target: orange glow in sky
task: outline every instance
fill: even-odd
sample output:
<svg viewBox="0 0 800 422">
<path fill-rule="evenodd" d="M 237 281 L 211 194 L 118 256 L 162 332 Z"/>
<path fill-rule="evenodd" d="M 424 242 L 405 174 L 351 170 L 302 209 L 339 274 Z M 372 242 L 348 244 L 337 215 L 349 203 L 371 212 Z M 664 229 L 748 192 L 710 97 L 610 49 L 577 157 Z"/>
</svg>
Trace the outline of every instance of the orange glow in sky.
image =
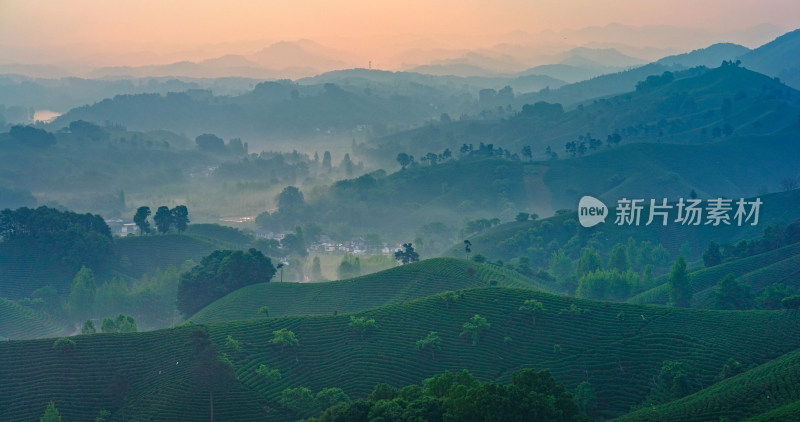
<svg viewBox="0 0 800 422">
<path fill-rule="evenodd" d="M 789 30 L 800 27 L 800 3 L 796 0 L 507 0 L 350 0 L 334 1 L 312 0 L 238 0 L 222 1 L 200 0 L 0 0 L 0 46 L 27 47 L 55 46 L 74 49 L 84 55 L 97 54 L 111 55 L 145 51 L 160 54 L 192 50 L 199 56 L 212 57 L 214 48 L 238 54 L 250 53 L 271 43 L 282 40 L 311 39 L 328 47 L 355 54 L 372 54 L 405 46 L 461 48 L 489 47 L 514 31 L 536 34 L 543 31 L 606 25 L 615 22 L 630 25 L 672 25 L 704 28 L 716 31 L 739 29 L 767 23 Z"/>
</svg>

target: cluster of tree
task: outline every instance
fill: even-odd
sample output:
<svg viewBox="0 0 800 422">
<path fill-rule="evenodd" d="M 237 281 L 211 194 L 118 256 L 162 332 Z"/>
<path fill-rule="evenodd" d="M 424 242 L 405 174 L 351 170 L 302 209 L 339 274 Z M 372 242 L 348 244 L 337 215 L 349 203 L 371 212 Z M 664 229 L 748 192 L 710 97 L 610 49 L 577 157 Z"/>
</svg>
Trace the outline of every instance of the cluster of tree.
<svg viewBox="0 0 800 422">
<path fill-rule="evenodd" d="M 31 277 L 30 285 L 15 291 L 29 294 L 46 283 L 62 291 L 67 290 L 71 277 L 83 266 L 99 269 L 105 269 L 115 262 L 116 250 L 110 230 L 102 217 L 98 215 L 73 213 L 43 206 L 35 209 L 23 207 L 14 211 L 7 209 L 0 211 L 0 238 L 3 249 L 9 253 L 36 257 L 41 262 L 48 262 L 47 267 L 40 270 L 48 274 L 47 280 Z M 15 297 L 13 293 L 6 293 L 0 285 L 0 295 L 7 297 Z"/>
<path fill-rule="evenodd" d="M 305 416 L 317 414 L 324 410 L 337 405 L 347 405 L 352 402 L 345 392 L 339 388 L 325 388 L 314 394 L 312 390 L 306 387 L 285 388 L 281 394 L 280 403 L 283 407 L 292 411 L 299 416 Z"/>
<path fill-rule="evenodd" d="M 701 389 L 702 385 L 700 381 L 696 376 L 696 372 L 687 364 L 681 361 L 674 361 L 664 360 L 657 376 L 653 376 L 654 382 L 651 390 L 641 406 L 644 407 L 665 403 L 685 396 Z"/>
<path fill-rule="evenodd" d="M 381 235 L 412 239 L 416 230 L 425 222 L 423 216 L 429 216 L 429 209 L 420 205 L 432 203 L 442 210 L 440 222 L 457 221 L 464 217 L 470 218 L 491 212 L 504 218 L 512 219 L 519 208 L 514 204 L 525 199 L 521 163 L 491 159 L 466 163 L 450 162 L 435 167 L 419 166 L 388 175 L 383 171 L 377 171 L 352 179 L 340 180 L 327 187 L 317 187 L 307 193 L 293 186 L 288 187 L 276 197 L 277 210 L 260 213 L 255 221 L 261 229 L 277 232 L 285 231 L 305 222 L 314 221 L 332 238 L 347 240 L 357 234 L 381 231 Z M 451 204 L 446 208 L 441 206 L 443 200 Z"/>
<path fill-rule="evenodd" d="M 592 137 L 590 133 L 586 133 L 585 135 L 579 135 L 577 141 L 570 141 L 565 144 L 565 153 L 575 159 L 576 156 L 581 157 L 587 153 L 587 151 L 594 151 L 602 147 L 603 143 L 600 139 Z M 618 132 L 607 136 L 606 141 L 607 146 L 611 147 L 612 144 L 617 145 L 621 142 L 622 137 Z M 548 145 L 546 153 L 552 159 L 557 158 L 557 154 L 551 150 Z"/>
<path fill-rule="evenodd" d="M 462 228 L 460 232 L 461 236 L 465 237 L 472 236 L 479 234 L 488 230 L 493 227 L 498 226 L 501 222 L 499 218 L 482 218 L 474 220 L 469 220 L 465 221 Z"/>
<path fill-rule="evenodd" d="M 795 287 L 781 283 L 774 283 L 766 287 L 759 296 L 755 296 L 752 287 L 748 284 L 736 279 L 735 275 L 731 273 L 721 279 L 712 292 L 712 306 L 717 309 L 734 310 L 746 310 L 756 308 L 775 310 L 780 309 L 800 309 L 800 297 Z"/>
<path fill-rule="evenodd" d="M 717 265 L 727 261 L 743 258 L 755 255 L 777 249 L 781 247 L 800 242 L 800 219 L 785 226 L 777 225 L 772 225 L 765 228 L 761 238 L 748 241 L 742 240 L 736 243 L 727 243 L 721 245 L 713 241 L 711 241 L 703 254 L 703 262 L 706 267 Z"/>
<path fill-rule="evenodd" d="M 177 292 L 177 309 L 186 317 L 191 316 L 207 305 L 231 292 L 248 285 L 269 282 L 275 274 L 276 270 L 269 258 L 265 256 L 258 250 L 252 248 L 247 251 L 218 250 L 203 258 L 200 263 L 189 271 L 181 274 Z"/>
<path fill-rule="evenodd" d="M 252 91 L 236 96 L 214 96 L 210 91 L 198 90 L 153 94 L 118 95 L 91 105 L 74 109 L 57 119 L 56 124 L 80 119 L 92 121 L 112 120 L 143 131 L 162 129 L 180 133 L 215 132 L 219 134 L 239 134 L 238 136 L 263 136 L 265 132 L 277 137 L 305 138 L 323 133 L 333 133 L 356 129 L 360 125 L 412 125 L 421 123 L 436 111 L 435 103 L 444 106 L 443 99 L 451 96 L 441 94 L 441 88 L 431 87 L 431 92 L 418 91 L 417 96 L 397 95 L 394 87 L 386 90 L 341 87 L 333 83 L 301 85 L 288 81 L 274 82 L 259 83 Z M 442 97 L 438 98 L 432 92 L 439 92 Z M 355 109 L 352 104 L 360 104 Z"/>
<path fill-rule="evenodd" d="M 195 141 L 198 149 L 205 152 L 220 154 L 230 153 L 228 154 L 244 155 L 248 153 L 248 146 L 247 142 L 243 142 L 238 138 L 230 139 L 226 146 L 224 140 L 215 135 L 205 133 L 196 137 Z"/>
<path fill-rule="evenodd" d="M 341 280 L 357 277 L 362 274 L 361 267 L 360 258 L 351 254 L 346 254 L 342 259 L 342 260 L 337 268 L 337 277 Z"/>
<path fill-rule="evenodd" d="M 97 280 L 94 272 L 89 268 L 84 266 L 74 275 L 66 298 L 56 288 L 50 285 L 35 290 L 27 297 L 18 301 L 19 304 L 45 313 L 53 318 L 66 320 L 74 323 L 93 318 L 98 319 L 105 315 L 120 313 L 132 315 L 147 329 L 166 328 L 179 320 L 175 306 L 175 298 L 180 275 L 180 271 L 172 266 L 163 271 L 159 270 L 149 276 L 143 276 L 141 280 L 129 281 L 117 276 L 101 283 Z"/>
<path fill-rule="evenodd" d="M 107 317 L 103 319 L 100 329 L 102 333 L 129 333 L 138 331 L 138 327 L 134 318 L 131 316 L 120 313 L 114 318 Z M 81 334 L 94 334 L 97 332 L 97 328 L 93 321 L 89 318 L 83 325 L 81 329 Z"/>
<path fill-rule="evenodd" d="M 574 262 L 561 248 L 550 256 L 549 267 L 550 274 L 554 277 L 562 288 L 569 292 L 575 292 L 578 296 L 600 300 L 624 300 L 632 295 L 652 286 L 656 271 L 665 268 L 671 256 L 662 245 L 654 245 L 648 241 L 638 242 L 630 237 L 626 244 L 619 243 L 614 245 L 605 260 L 592 245 L 581 249 L 580 257 Z"/>
<path fill-rule="evenodd" d="M 419 261 L 419 254 L 415 252 L 411 242 L 402 244 L 403 249 L 400 249 L 395 252 L 394 256 L 396 260 L 401 262 L 403 265 Z"/>
<path fill-rule="evenodd" d="M 531 369 L 524 369 L 512 375 L 511 384 L 502 384 L 495 382 L 480 382 L 468 371 L 448 372 L 425 380 L 422 386 L 412 385 L 399 389 L 386 384 L 378 384 L 368 398 L 337 404 L 327 409 L 318 417 L 306 419 L 305 422 L 357 421 L 365 420 L 426 421 L 496 421 L 506 420 L 523 421 L 579 421 L 590 420 L 586 415 L 582 414 L 572 395 L 554 381 L 548 370 L 538 371 Z"/>
<path fill-rule="evenodd" d="M 520 161 L 520 154 L 504 148 L 500 147 L 495 148 L 494 144 L 485 144 L 480 142 L 477 150 L 473 144 L 462 144 L 458 151 L 461 159 L 480 157 L 497 157 L 516 161 Z M 419 163 L 427 163 L 432 166 L 456 158 L 448 147 L 440 153 L 429 152 L 419 158 Z M 395 160 L 400 164 L 403 169 L 409 166 L 416 166 L 418 163 L 413 155 L 405 153 L 398 153 Z M 532 160 L 532 150 L 530 145 L 524 145 L 521 151 L 521 155 L 529 160 Z"/>
<path fill-rule="evenodd" d="M 263 152 L 259 155 L 253 154 L 246 156 L 239 161 L 227 161 L 220 164 L 213 174 L 214 178 L 220 180 L 267 180 L 273 183 L 287 182 L 293 183 L 304 178 L 310 174 L 311 166 L 319 166 L 318 162 L 310 160 L 307 154 L 302 154 L 294 151 L 289 153 Z M 331 153 L 326 152 L 329 158 Z"/>
<path fill-rule="evenodd" d="M 158 233 L 165 234 L 169 232 L 170 228 L 174 226 L 176 230 L 180 233 L 186 230 L 187 226 L 190 221 L 188 217 L 188 208 L 183 205 L 179 205 L 170 210 L 167 206 L 160 206 L 153 217 L 153 221 L 156 227 Z M 152 231 L 150 223 L 147 219 L 151 214 L 150 208 L 146 206 L 142 206 L 137 209 L 133 219 L 141 234 L 148 234 Z"/>
<path fill-rule="evenodd" d="M 56 144 L 56 138 L 53 134 L 42 129 L 39 129 L 32 126 L 15 125 L 10 128 L 9 135 L 15 146 L 19 146 L 39 148 L 45 148 L 50 147 Z"/>
</svg>

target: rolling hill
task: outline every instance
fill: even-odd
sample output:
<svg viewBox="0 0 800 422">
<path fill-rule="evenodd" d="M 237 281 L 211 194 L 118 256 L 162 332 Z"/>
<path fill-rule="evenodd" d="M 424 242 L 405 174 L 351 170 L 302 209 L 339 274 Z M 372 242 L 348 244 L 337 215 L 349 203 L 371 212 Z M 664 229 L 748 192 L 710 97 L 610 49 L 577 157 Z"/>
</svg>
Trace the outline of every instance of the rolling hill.
<svg viewBox="0 0 800 422">
<path fill-rule="evenodd" d="M 590 239 L 602 251 L 633 238 L 638 241 L 648 241 L 663 245 L 675 258 L 687 242 L 691 249 L 688 260 L 697 260 L 711 240 L 720 243 L 732 243 L 761 236 L 769 225 L 786 225 L 800 218 L 800 189 L 758 196 L 764 203 L 760 210 L 759 225 L 701 226 L 685 226 L 671 223 L 665 226 L 655 224 L 647 225 L 616 225 L 613 220 L 616 210 L 609 207 L 609 216 L 605 223 L 589 228 L 579 227 L 577 211 L 565 212 L 548 218 L 531 221 L 506 223 L 469 238 L 473 252 L 482 254 L 492 260 L 500 259 L 506 261 L 525 254 L 535 263 L 545 266 L 551 254 L 562 247 L 570 257 L 577 258 Z M 458 243 L 442 254 L 446 256 L 464 257 L 463 245 Z M 572 203 L 565 209 L 575 209 L 581 194 L 575 193 Z M 654 190 L 652 195 L 661 198 L 667 196 Z M 669 186 L 665 183 L 661 185 L 661 192 L 666 192 Z M 648 192 L 642 192 L 640 198 L 647 198 Z M 615 202 L 605 200 L 606 205 L 613 206 Z M 676 196 L 685 197 L 679 192 L 674 192 Z M 586 183 L 592 183 L 587 176 Z"/>
<path fill-rule="evenodd" d="M 643 408 L 614 420 L 619 422 L 640 421 L 677 421 L 684 422 L 721 420 L 725 418 L 730 420 L 767 421 L 787 421 L 796 420 L 800 402 L 800 351 L 799 349 L 744 373 L 731 377 L 691 395 L 662 405 Z"/>
<path fill-rule="evenodd" d="M 567 105 L 562 99 L 518 96 L 513 104 L 522 110 L 511 117 L 493 118 L 491 114 L 480 120 L 458 121 L 432 128 L 424 127 L 372 140 L 366 145 L 365 152 L 377 157 L 394 158 L 399 151 L 416 155 L 429 151 L 437 152 L 449 148 L 456 150 L 463 144 L 477 144 L 490 140 L 494 145 L 518 152 L 526 145 L 531 147 L 535 158 L 550 158 L 545 152 L 547 146 L 560 156 L 577 156 L 564 148 L 565 143 L 572 141 L 590 143 L 586 136 L 598 139 L 600 148 L 609 135 L 618 134 L 624 143 L 647 142 L 694 144 L 715 142 L 736 135 L 769 135 L 797 123 L 799 92 L 767 76 L 730 64 L 713 69 L 695 68 L 679 71 L 639 74 L 638 78 L 626 79 L 629 85 L 617 92 L 597 93 L 585 98 L 593 100 L 571 110 L 551 104 L 556 102 Z M 608 86 L 609 81 L 597 81 L 598 86 Z M 557 91 L 562 91 L 573 85 L 567 85 Z"/>
<path fill-rule="evenodd" d="M 728 274 L 734 274 L 739 281 L 747 282 L 756 294 L 769 284 L 782 282 L 795 287 L 800 287 L 800 281 L 796 280 L 798 257 L 800 253 L 800 242 L 782 248 L 745 258 L 698 270 L 691 273 L 692 286 L 695 294 L 691 305 L 697 307 L 705 307 L 710 305 L 711 300 L 709 296 L 718 282 Z M 642 304 L 665 304 L 669 299 L 669 288 L 667 276 L 659 278 L 660 285 L 630 298 L 627 302 Z"/>
<path fill-rule="evenodd" d="M 258 312 L 262 306 L 267 306 L 271 317 L 306 315 L 325 315 L 356 312 L 422 298 L 449 291 L 492 286 L 525 288 L 547 291 L 540 283 L 513 271 L 496 266 L 449 258 L 437 258 L 398 267 L 353 279 L 318 283 L 265 283 L 248 286 L 231 293 L 209 305 L 190 318 L 195 323 L 205 323 L 264 318 Z"/>
<path fill-rule="evenodd" d="M 52 337 L 65 334 L 70 329 L 61 322 L 50 318 L 47 314 L 21 305 L 15 302 L 0 297 L 0 340 L 10 339 L 19 340 L 39 338 Z"/>
<path fill-rule="evenodd" d="M 49 400 L 54 400 L 65 420 L 88 420 L 104 408 L 113 412 L 113 418 L 172 420 L 198 420 L 207 417 L 208 394 L 192 388 L 195 359 L 191 345 L 196 331 L 207 328 L 211 339 L 234 365 L 238 380 L 228 393 L 216 394 L 215 414 L 219 420 L 296 420 L 299 416 L 281 407 L 277 402 L 284 388 L 304 386 L 314 391 L 329 387 L 339 387 L 352 397 L 364 397 L 378 382 L 388 382 L 396 386 L 408 385 L 445 370 L 469 369 L 478 379 L 508 381 L 511 373 L 526 367 L 549 368 L 556 380 L 572 390 L 582 381 L 589 381 L 597 393 L 598 416 L 605 418 L 620 416 L 648 396 L 652 377 L 658 374 L 664 359 L 687 363 L 697 385 L 710 386 L 728 357 L 747 365 L 764 363 L 800 348 L 800 313 L 777 311 L 725 312 L 605 303 L 554 296 L 523 289 L 486 288 L 462 291 L 451 301 L 440 295 L 358 313 L 376 321 L 376 328 L 362 338 L 348 326 L 350 315 L 296 317 L 202 325 L 190 325 L 168 330 L 129 334 L 102 334 L 72 337 L 75 347 L 65 352 L 53 349 L 53 340 L 0 342 L 0 418 L 7 420 L 31 420 L 40 416 Z M 491 324 L 474 346 L 460 334 L 463 323 L 477 313 Z M 296 333 L 300 345 L 284 349 L 269 343 L 273 332 L 284 327 Z M 435 354 L 414 349 L 415 342 L 435 330 L 443 342 Z M 533 298 L 543 303 L 543 311 L 534 318 L 518 309 L 524 301 Z M 283 375 L 276 381 L 269 381 L 254 373 L 261 363 Z M 227 336 L 239 342 L 238 351 L 231 346 Z"/>
</svg>

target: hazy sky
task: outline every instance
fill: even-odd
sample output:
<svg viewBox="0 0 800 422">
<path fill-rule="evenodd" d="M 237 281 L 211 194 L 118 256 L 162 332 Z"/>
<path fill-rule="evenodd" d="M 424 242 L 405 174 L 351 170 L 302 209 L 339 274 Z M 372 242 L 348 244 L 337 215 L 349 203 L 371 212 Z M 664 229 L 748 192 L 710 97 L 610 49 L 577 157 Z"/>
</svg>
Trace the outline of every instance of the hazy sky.
<svg viewBox="0 0 800 422">
<path fill-rule="evenodd" d="M 217 49 L 239 54 L 253 52 L 253 46 L 276 41 L 306 38 L 343 51 L 360 51 L 401 48 L 391 43 L 409 43 L 416 40 L 419 45 L 458 47 L 484 47 L 503 39 L 500 35 L 519 30 L 534 34 L 544 30 L 558 30 L 608 24 L 614 22 L 632 25 L 671 25 L 701 27 L 714 31 L 733 30 L 766 23 L 789 29 L 800 28 L 800 2 L 796 0 L 458 0 L 347 0 L 335 1 L 313 0 L 226 0 L 0 0 L 0 45 L 7 47 L 63 47 L 62 52 L 74 49 L 76 53 L 109 55 L 145 51 L 163 54 L 195 49 L 198 55 L 205 51 L 211 56 L 217 52 L 208 45 L 217 45 Z"/>
</svg>

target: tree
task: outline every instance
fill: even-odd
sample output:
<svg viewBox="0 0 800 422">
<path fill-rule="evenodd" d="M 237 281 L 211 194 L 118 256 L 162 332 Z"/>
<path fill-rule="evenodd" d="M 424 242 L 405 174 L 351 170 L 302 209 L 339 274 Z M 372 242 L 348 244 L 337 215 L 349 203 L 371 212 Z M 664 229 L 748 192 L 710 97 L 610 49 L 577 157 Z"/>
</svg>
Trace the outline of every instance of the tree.
<svg viewBox="0 0 800 422">
<path fill-rule="evenodd" d="M 177 297 L 177 308 L 184 316 L 189 317 L 210 303 L 239 288 L 252 284 L 269 282 L 277 272 L 270 259 L 266 257 L 258 250 L 252 248 L 247 251 L 218 250 L 203 258 L 200 264 L 194 267 L 188 272 L 181 274 L 178 286 Z"/>
<path fill-rule="evenodd" d="M 109 421 L 112 414 L 108 411 L 104 409 L 100 410 L 99 415 L 100 416 L 96 417 L 94 422 L 107 422 Z"/>
<path fill-rule="evenodd" d="M 345 255 L 337 268 L 337 275 L 340 280 L 357 277 L 361 275 L 361 271 L 360 258 L 355 256 L 351 254 L 345 254 Z"/>
<path fill-rule="evenodd" d="M 477 314 L 476 313 L 473 317 L 462 325 L 463 330 L 460 335 L 461 337 L 468 336 L 471 338 L 472 344 L 473 346 L 477 345 L 481 333 L 491 327 L 491 324 L 483 317 Z"/>
<path fill-rule="evenodd" d="M 84 323 L 81 329 L 81 334 L 95 334 L 97 331 L 96 327 L 94 323 L 91 319 L 87 319 Z"/>
<path fill-rule="evenodd" d="M 532 159 L 532 150 L 530 145 L 525 145 L 522 150 L 522 155 L 528 159 L 528 161 L 531 161 Z"/>
<path fill-rule="evenodd" d="M 668 279 L 670 290 L 670 302 L 673 306 L 684 307 L 689 307 L 693 293 L 690 277 L 687 270 L 687 265 L 683 256 L 680 256 L 674 265 Z"/>
<path fill-rule="evenodd" d="M 406 166 L 407 166 L 413 162 L 413 156 L 411 156 L 405 153 L 399 153 L 396 158 L 397 162 L 398 162 L 404 170 Z"/>
<path fill-rule="evenodd" d="M 273 332 L 273 338 L 269 342 L 272 344 L 277 344 L 281 345 L 281 351 L 283 351 L 285 347 L 293 347 L 299 345 L 299 341 L 293 332 L 287 329 L 283 328 Z"/>
<path fill-rule="evenodd" d="M 345 173 L 348 177 L 352 177 L 354 169 L 354 165 L 350 157 L 349 153 L 345 153 L 345 154 L 342 161 L 340 165 L 340 167 L 345 169 Z"/>
<path fill-rule="evenodd" d="M 704 252 L 702 257 L 704 262 L 705 267 L 709 267 L 713 266 L 718 265 L 722 262 L 722 257 L 719 246 L 715 241 L 711 241 L 707 248 Z"/>
<path fill-rule="evenodd" d="M 350 398 L 342 389 L 333 387 L 335 388 L 326 388 L 319 391 L 315 397 L 315 403 L 318 408 L 326 409 L 339 404 L 346 404 L 351 402 Z"/>
<path fill-rule="evenodd" d="M 200 348 L 196 356 L 196 365 L 194 369 L 195 388 L 200 391 L 208 391 L 209 395 L 210 417 L 210 421 L 214 422 L 214 392 L 227 392 L 236 380 L 236 376 L 229 360 L 224 358 L 219 355 L 214 345 L 206 337 L 205 341 L 200 341 L 198 345 Z"/>
<path fill-rule="evenodd" d="M 96 291 L 96 285 L 95 276 L 92 270 L 83 265 L 73 279 L 70 290 L 69 296 L 67 300 L 67 308 L 71 316 L 78 320 L 88 317 L 92 310 Z"/>
<path fill-rule="evenodd" d="M 602 259 L 597 251 L 592 247 L 587 247 L 582 249 L 580 258 L 579 258 L 577 266 L 577 275 L 580 277 L 591 272 L 602 269 Z"/>
<path fill-rule="evenodd" d="M 269 317 L 269 307 L 267 306 L 263 306 L 258 309 L 258 313 L 259 315 L 263 315 L 267 317 Z"/>
<path fill-rule="evenodd" d="M 800 309 L 800 295 L 795 295 L 793 296 L 789 296 L 782 299 L 781 303 L 784 309 L 795 310 Z"/>
<path fill-rule="evenodd" d="M 733 273 L 727 275 L 718 283 L 717 287 L 713 292 L 714 304 L 717 309 L 740 310 L 744 310 L 752 308 L 754 303 L 754 297 L 749 285 L 737 281 Z"/>
<path fill-rule="evenodd" d="M 782 306 L 781 301 L 785 298 L 794 295 L 797 291 L 792 287 L 782 283 L 773 283 L 765 288 L 760 296 L 759 295 L 758 301 L 764 309 L 770 309 L 772 310 L 781 309 Z"/>
<path fill-rule="evenodd" d="M 284 237 L 280 242 L 282 248 L 286 254 L 296 255 L 302 257 L 308 256 L 308 251 L 304 240 L 302 236 L 295 233 L 287 233 Z"/>
<path fill-rule="evenodd" d="M 363 340 L 366 333 L 372 330 L 376 329 L 376 325 L 375 320 L 371 318 L 369 320 L 365 317 L 359 317 L 351 316 L 350 319 L 349 325 L 355 332 L 359 334 L 362 340 Z"/>
<path fill-rule="evenodd" d="M 553 253 L 549 262 L 549 269 L 550 273 L 565 290 L 572 291 L 577 287 L 577 281 L 572 260 L 567 256 L 563 249 L 559 249 L 558 251 Z"/>
<path fill-rule="evenodd" d="M 196 143 L 199 150 L 208 152 L 217 153 L 225 153 L 227 150 L 225 146 L 224 140 L 213 134 L 208 134 L 204 133 L 196 137 Z"/>
<path fill-rule="evenodd" d="M 321 268 L 321 262 L 319 256 L 315 255 L 312 261 L 311 276 L 312 281 L 319 281 L 324 279 Z"/>
<path fill-rule="evenodd" d="M 609 256 L 609 261 L 608 268 L 617 270 L 621 273 L 627 271 L 628 267 L 628 258 L 626 249 L 624 245 L 619 243 L 613 247 L 611 252 Z"/>
<path fill-rule="evenodd" d="M 40 422 L 61 422 L 62 419 L 57 409 L 56 409 L 54 401 L 50 401 L 43 416 L 40 418 Z"/>
<path fill-rule="evenodd" d="M 52 348 L 57 351 L 61 352 L 63 354 L 67 354 L 72 351 L 76 348 L 76 343 L 71 339 L 64 337 L 65 338 L 60 338 L 55 341 Z"/>
<path fill-rule="evenodd" d="M 104 333 L 129 333 L 138 331 L 138 327 L 133 316 L 125 315 L 120 313 L 113 319 L 105 317 L 101 325 L 101 331 Z"/>
<path fill-rule="evenodd" d="M 472 243 L 468 240 L 464 240 L 465 250 L 465 252 L 468 260 L 471 252 Z"/>
<path fill-rule="evenodd" d="M 322 166 L 322 168 L 330 172 L 332 168 L 332 159 L 331 155 L 329 151 L 325 151 L 323 155 Z"/>
<path fill-rule="evenodd" d="M 276 198 L 276 200 L 279 212 L 284 215 L 296 215 L 300 214 L 304 211 L 305 205 L 304 197 L 301 191 L 297 187 L 291 186 L 286 186 Z"/>
<path fill-rule="evenodd" d="M 287 409 L 300 413 L 301 412 L 307 412 L 317 407 L 314 394 L 308 387 L 297 387 L 295 388 L 288 388 L 283 390 L 279 402 L 282 405 Z"/>
<path fill-rule="evenodd" d="M 151 214 L 150 208 L 146 206 L 138 207 L 133 219 L 138 228 L 139 228 L 140 234 L 148 234 L 150 231 L 150 223 L 146 220 Z"/>
<path fill-rule="evenodd" d="M 187 226 L 190 221 L 188 217 L 188 208 L 184 205 L 178 205 L 170 211 L 172 220 L 172 224 L 175 226 L 176 230 L 180 233 L 186 230 Z"/>
<path fill-rule="evenodd" d="M 693 371 L 686 363 L 679 361 L 663 361 L 660 371 L 657 378 L 657 383 L 646 401 L 650 403 L 664 403 L 678 398 L 683 397 L 692 392 L 695 382 L 692 375 Z"/>
<path fill-rule="evenodd" d="M 404 250 L 397 250 L 394 255 L 396 260 L 401 261 L 403 265 L 419 261 L 419 253 L 415 252 L 411 242 L 402 244 Z"/>
<path fill-rule="evenodd" d="M 579 409 L 583 412 L 590 415 L 597 409 L 597 398 L 594 389 L 588 381 L 582 381 L 577 387 L 575 393 L 575 401 Z"/>
<path fill-rule="evenodd" d="M 420 340 L 416 341 L 415 346 L 416 350 L 420 350 L 429 349 L 431 352 L 431 357 L 435 359 L 435 350 L 439 350 L 441 347 L 441 338 L 439 337 L 437 332 L 431 331 L 425 338 Z"/>
<path fill-rule="evenodd" d="M 280 372 L 276 369 L 271 369 L 262 363 L 255 371 L 258 375 L 270 381 L 275 382 L 279 381 L 282 376 Z"/>
<path fill-rule="evenodd" d="M 518 309 L 524 312 L 530 314 L 532 318 L 532 324 L 535 325 L 536 319 L 536 314 L 541 313 L 545 310 L 541 302 L 534 299 L 524 300 L 522 307 L 521 305 Z"/>
<path fill-rule="evenodd" d="M 525 212 L 519 212 L 515 218 L 516 221 L 519 222 L 523 222 L 529 220 L 530 216 L 530 214 Z"/>
<path fill-rule="evenodd" d="M 158 232 L 164 234 L 168 233 L 170 227 L 172 223 L 172 215 L 168 207 L 164 206 L 160 206 L 157 210 L 153 218 L 155 224 Z"/>
<path fill-rule="evenodd" d="M 53 134 L 42 129 L 39 129 L 32 126 L 15 125 L 9 130 L 9 134 L 12 139 L 21 145 L 38 148 L 45 148 L 56 144 L 56 139 Z"/>
</svg>

